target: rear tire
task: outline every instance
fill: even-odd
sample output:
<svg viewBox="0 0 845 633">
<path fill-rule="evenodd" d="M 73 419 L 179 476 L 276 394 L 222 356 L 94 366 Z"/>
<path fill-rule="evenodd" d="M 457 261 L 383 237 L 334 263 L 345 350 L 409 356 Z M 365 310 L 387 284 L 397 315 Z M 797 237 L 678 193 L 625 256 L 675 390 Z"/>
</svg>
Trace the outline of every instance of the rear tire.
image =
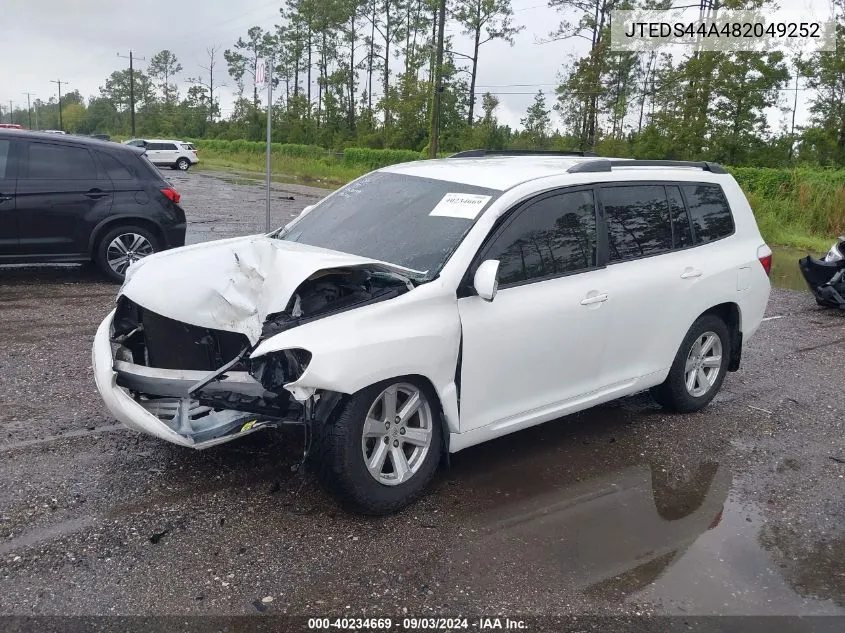
<svg viewBox="0 0 845 633">
<path fill-rule="evenodd" d="M 126 225 L 113 228 L 104 234 L 98 242 L 94 258 L 95 263 L 109 278 L 120 283 L 124 280 L 126 270 L 131 263 L 161 250 L 160 241 L 149 229 L 133 225 Z"/>
<path fill-rule="evenodd" d="M 705 314 L 695 321 L 685 337 L 678 351 L 665 381 L 660 385 L 651 389 L 652 396 L 664 409 L 680 413 L 689 413 L 701 410 L 713 399 L 719 390 L 724 379 L 730 360 L 731 341 L 728 327 L 719 317 L 712 314 Z"/>
<path fill-rule="evenodd" d="M 339 405 L 339 412 L 334 418 L 321 424 L 317 431 L 315 458 L 318 481 L 345 507 L 355 512 L 371 515 L 385 515 L 395 512 L 413 502 L 423 493 L 437 470 L 441 457 L 441 419 L 438 400 L 428 385 L 414 378 L 404 377 L 380 382 L 360 390 Z M 407 405 L 415 405 L 414 398 L 418 398 L 419 408 L 397 423 Z M 387 406 L 393 389 L 393 407 Z"/>
</svg>

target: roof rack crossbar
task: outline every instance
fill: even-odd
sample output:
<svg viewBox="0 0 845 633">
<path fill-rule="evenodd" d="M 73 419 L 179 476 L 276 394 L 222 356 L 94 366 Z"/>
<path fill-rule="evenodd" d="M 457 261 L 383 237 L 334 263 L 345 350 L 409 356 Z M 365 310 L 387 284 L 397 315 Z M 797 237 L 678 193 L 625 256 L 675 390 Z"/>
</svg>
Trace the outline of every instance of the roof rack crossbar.
<svg viewBox="0 0 845 633">
<path fill-rule="evenodd" d="M 476 149 L 461 151 L 451 155 L 447 158 L 471 158 L 493 156 L 557 156 L 580 157 L 596 157 L 595 153 L 587 151 L 571 151 L 549 150 L 495 150 Z"/>
<path fill-rule="evenodd" d="M 624 160 L 600 158 L 596 160 L 581 162 L 571 167 L 566 172 L 571 173 L 600 172 L 610 171 L 615 167 L 677 167 L 696 168 L 713 173 L 722 174 L 728 173 L 720 164 L 707 161 L 649 160 Z"/>
</svg>

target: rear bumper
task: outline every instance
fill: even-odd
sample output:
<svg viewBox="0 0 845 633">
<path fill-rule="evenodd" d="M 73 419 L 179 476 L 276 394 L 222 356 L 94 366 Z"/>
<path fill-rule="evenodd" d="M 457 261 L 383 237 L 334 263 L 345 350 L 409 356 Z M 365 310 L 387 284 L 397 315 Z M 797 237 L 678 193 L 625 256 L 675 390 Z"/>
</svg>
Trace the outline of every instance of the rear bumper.
<svg viewBox="0 0 845 633">
<path fill-rule="evenodd" d="M 186 222 L 182 222 L 163 229 L 163 231 L 165 242 L 165 247 L 166 249 L 181 247 L 185 245 L 186 231 Z M 184 211 L 180 214 L 184 217 Z"/>
<path fill-rule="evenodd" d="M 114 310 L 100 325 L 95 336 L 92 357 L 96 385 L 105 405 L 114 417 L 131 429 L 148 434 L 178 445 L 201 449 L 232 440 L 273 423 L 264 416 L 233 409 L 214 409 L 201 404 L 188 393 L 193 386 L 209 377 L 209 373 L 202 371 L 168 370 L 156 369 L 113 359 L 110 337 Z M 244 372 L 230 372 L 222 379 L 215 381 L 214 390 L 221 394 L 238 394 L 251 398 L 263 391 L 261 385 Z M 136 400 L 132 393 L 140 394 Z"/>
</svg>

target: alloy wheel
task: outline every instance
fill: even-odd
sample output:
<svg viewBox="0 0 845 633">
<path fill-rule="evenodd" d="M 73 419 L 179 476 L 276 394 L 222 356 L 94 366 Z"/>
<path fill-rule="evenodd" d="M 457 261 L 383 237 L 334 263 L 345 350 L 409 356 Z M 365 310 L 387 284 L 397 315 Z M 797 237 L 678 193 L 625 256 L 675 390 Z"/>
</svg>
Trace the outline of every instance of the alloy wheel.
<svg viewBox="0 0 845 633">
<path fill-rule="evenodd" d="M 410 383 L 397 383 L 386 388 L 372 403 L 364 421 L 362 440 L 362 457 L 371 476 L 382 485 L 394 486 L 406 482 L 414 476 L 422 465 L 431 447 L 434 421 L 430 404 L 421 389 Z"/>
<path fill-rule="evenodd" d="M 106 260 L 110 268 L 119 275 L 124 275 L 129 265 L 145 257 L 154 253 L 154 248 L 147 238 L 137 233 L 126 233 L 117 236 L 110 243 L 106 251 Z"/>
<path fill-rule="evenodd" d="M 712 331 L 708 331 L 696 338 L 689 352 L 686 362 L 684 375 L 686 388 L 689 394 L 695 397 L 700 397 L 706 394 L 715 383 L 721 370 L 722 360 L 722 343 L 718 335 Z"/>
</svg>

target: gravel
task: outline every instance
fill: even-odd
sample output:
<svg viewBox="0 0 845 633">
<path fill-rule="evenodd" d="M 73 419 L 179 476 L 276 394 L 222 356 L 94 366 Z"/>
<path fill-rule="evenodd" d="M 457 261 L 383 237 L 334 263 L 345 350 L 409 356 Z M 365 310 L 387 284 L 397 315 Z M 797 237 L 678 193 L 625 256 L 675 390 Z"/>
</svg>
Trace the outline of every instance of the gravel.
<svg viewBox="0 0 845 633">
<path fill-rule="evenodd" d="M 89 364 L 95 327 L 111 308 L 117 289 L 90 267 L 0 267 L 0 551 L 0 613 L 7 615 L 159 614 L 440 615 L 654 614 L 816 614 L 845 612 L 845 483 L 842 368 L 845 316 L 816 306 L 809 294 L 774 289 L 767 315 L 783 317 L 764 322 L 745 350 L 741 371 L 729 375 L 718 398 L 703 413 L 667 416 L 642 394 L 454 454 L 423 500 L 394 516 L 372 520 L 344 513 L 299 465 L 303 439 L 297 430 L 259 433 L 203 453 L 180 448 L 117 426 L 100 403 Z M 264 224 L 263 188 L 225 173 L 193 172 L 167 174 L 181 194 L 190 221 L 189 242 L 260 232 Z M 273 191 L 273 225 L 280 225 L 327 191 L 298 185 L 277 184 Z"/>
</svg>

